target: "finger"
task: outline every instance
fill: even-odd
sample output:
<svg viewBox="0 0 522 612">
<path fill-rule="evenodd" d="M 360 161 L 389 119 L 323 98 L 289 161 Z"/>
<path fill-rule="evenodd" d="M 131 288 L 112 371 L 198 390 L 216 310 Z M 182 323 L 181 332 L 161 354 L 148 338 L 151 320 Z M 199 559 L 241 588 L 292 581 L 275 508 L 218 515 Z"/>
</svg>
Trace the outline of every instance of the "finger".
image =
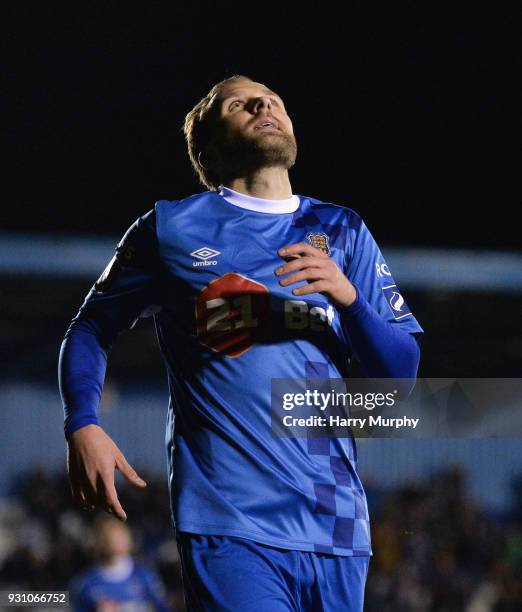
<svg viewBox="0 0 522 612">
<path fill-rule="evenodd" d="M 81 509 L 89 511 L 94 510 L 97 504 L 96 495 L 93 490 L 93 486 L 85 470 L 75 461 L 70 460 L 68 463 L 68 474 L 70 487 L 73 499 Z M 72 455 L 68 454 L 68 459 L 71 459 Z"/>
<path fill-rule="evenodd" d="M 312 281 L 324 279 L 324 270 L 317 268 L 307 268 L 307 269 L 296 273 L 289 276 L 285 278 L 280 280 L 279 283 L 282 286 L 288 286 L 300 281 L 307 280 L 307 281 L 314 280 Z"/>
<path fill-rule="evenodd" d="M 81 509 L 85 510 L 89 510 L 93 509 L 92 505 L 88 502 L 82 490 L 80 489 L 72 489 L 72 496 L 74 501 Z"/>
<path fill-rule="evenodd" d="M 101 499 L 99 494 L 91 489 L 87 489 L 89 490 L 85 490 L 84 497 L 85 497 L 84 508 L 88 510 L 93 510 L 96 508 L 104 509 L 104 503 L 103 499 Z"/>
<path fill-rule="evenodd" d="M 116 458 L 116 467 L 123 475 L 128 481 L 131 484 L 138 487 L 143 488 L 147 486 L 147 483 L 143 480 L 126 460 L 122 453 L 118 453 L 120 454 Z"/>
<path fill-rule="evenodd" d="M 322 258 L 328 258 L 328 256 L 322 251 L 305 242 L 300 242 L 290 245 L 284 246 L 278 250 L 278 254 L 283 257 L 293 256 L 298 255 L 316 255 Z"/>
<path fill-rule="evenodd" d="M 86 474 L 86 476 L 83 487 L 83 493 L 85 500 L 84 508 L 90 510 L 97 508 L 104 510 L 106 506 L 105 493 L 105 487 L 104 480 L 101 474 L 97 472 L 90 474 Z"/>
<path fill-rule="evenodd" d="M 120 502 L 115 488 L 114 479 L 109 477 L 106 481 L 104 479 L 102 490 L 103 492 L 104 510 L 113 515 L 117 518 L 123 521 L 127 521 L 127 516 Z"/>
<path fill-rule="evenodd" d="M 88 498 L 81 483 L 82 481 L 78 475 L 74 476 L 71 472 L 69 481 L 72 497 L 74 501 L 78 506 L 84 510 L 90 510 L 95 509 L 91 502 Z M 91 486 L 88 481 L 89 480 L 84 479 L 87 487 Z"/>
<path fill-rule="evenodd" d="M 281 247 L 278 251 L 278 254 L 281 256 L 298 255 L 304 253 L 310 253 L 313 247 L 307 242 L 301 241 L 302 242 L 295 243 Z"/>
<path fill-rule="evenodd" d="M 320 267 L 324 267 L 330 260 L 326 260 L 319 258 L 315 256 L 305 256 L 288 262 L 277 268 L 276 267 L 275 274 L 278 276 L 309 267 L 319 268 Z"/>
<path fill-rule="evenodd" d="M 293 289 L 292 292 L 295 295 L 305 295 L 313 293 L 318 293 L 327 291 L 331 283 L 323 279 L 324 280 L 318 280 L 306 285 Z"/>
<path fill-rule="evenodd" d="M 85 492 L 81 496 L 75 497 L 75 499 L 82 510 L 88 511 L 92 511 L 103 506 L 99 502 L 96 496 L 91 493 Z"/>
<path fill-rule="evenodd" d="M 85 502 L 81 507 L 81 509 L 85 511 L 90 512 L 94 511 L 97 507 L 96 505 L 91 504 L 87 502 Z"/>
<path fill-rule="evenodd" d="M 108 502 L 106 508 L 105 508 L 108 513 L 113 515 L 120 520 L 124 522 L 127 521 L 127 515 L 117 497 L 115 498 L 111 498 Z"/>
</svg>

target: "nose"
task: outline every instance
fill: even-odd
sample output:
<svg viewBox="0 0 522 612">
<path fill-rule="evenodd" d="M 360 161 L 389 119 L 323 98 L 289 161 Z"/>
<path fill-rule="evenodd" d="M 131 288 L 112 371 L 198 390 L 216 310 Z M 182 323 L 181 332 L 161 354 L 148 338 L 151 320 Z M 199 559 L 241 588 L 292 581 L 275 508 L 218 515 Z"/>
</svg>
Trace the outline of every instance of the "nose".
<svg viewBox="0 0 522 612">
<path fill-rule="evenodd" d="M 258 113 L 262 110 L 270 110 L 272 105 L 271 104 L 270 98 L 267 96 L 260 96 L 254 99 L 253 107 L 253 112 Z"/>
</svg>

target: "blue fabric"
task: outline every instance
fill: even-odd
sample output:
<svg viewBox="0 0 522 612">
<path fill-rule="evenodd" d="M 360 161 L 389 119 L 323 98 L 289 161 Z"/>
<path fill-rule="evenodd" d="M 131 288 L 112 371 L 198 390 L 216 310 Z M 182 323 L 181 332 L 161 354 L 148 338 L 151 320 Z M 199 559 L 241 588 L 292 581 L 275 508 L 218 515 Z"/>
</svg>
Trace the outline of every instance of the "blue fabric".
<svg viewBox="0 0 522 612">
<path fill-rule="evenodd" d="M 391 334 L 385 348 L 393 353 L 393 343 L 399 338 L 395 353 L 400 362 L 402 338 L 423 332 L 405 303 L 376 244 L 360 217 L 351 210 L 300 195 L 300 206 L 294 213 L 272 214 L 245 210 L 232 205 L 216 192 L 205 192 L 180 201 L 163 201 L 134 224 L 118 246 L 116 257 L 90 292 L 68 332 L 62 348 L 61 381 L 68 434 L 95 416 L 105 369 L 105 355 L 120 332 L 131 327 L 138 317 L 153 313 L 159 342 L 169 375 L 170 397 L 166 436 L 173 521 L 177 531 L 245 538 L 276 547 L 349 556 L 371 556 L 369 520 L 364 490 L 359 475 L 354 438 L 311 439 L 275 438 L 271 431 L 271 381 L 275 378 L 304 379 L 347 377 L 350 359 L 358 356 L 371 373 L 374 363 L 389 362 L 371 354 L 382 346 L 377 342 L 371 351 L 363 351 L 364 327 L 357 316 L 358 308 L 342 314 L 324 295 L 293 296 L 292 287 L 282 287 L 273 271 L 283 262 L 276 252 L 283 246 L 306 240 L 320 244 L 354 284 L 373 312 L 390 327 L 405 334 Z"/>
<path fill-rule="evenodd" d="M 126 578 L 119 580 L 108 580 L 97 566 L 85 571 L 74 579 L 70 585 L 71 597 L 71 602 L 74 612 L 95 612 L 101 609 L 104 605 L 113 609 L 119 609 L 146 610 L 153 610 L 157 612 L 167 612 L 171 609 L 167 601 L 167 596 L 164 587 L 156 573 L 149 569 L 139 565 L 135 565 L 130 575 Z"/>
<path fill-rule="evenodd" d="M 107 351 L 102 347 L 98 335 L 91 328 L 89 321 L 85 320 L 79 322 L 67 331 L 60 353 L 59 366 L 59 382 L 65 414 L 64 428 L 66 435 L 84 426 L 91 424 L 100 424 L 96 409 L 101 397 L 107 362 Z"/>
<path fill-rule="evenodd" d="M 181 534 L 178 543 L 182 564 L 182 576 L 188 612 L 199 611 L 258 612 L 363 612 L 365 584 L 371 557 L 347 557 L 325 554 L 279 549 L 238 538 Z"/>
<path fill-rule="evenodd" d="M 66 436 L 87 424 L 99 424 L 97 409 L 101 397 L 107 364 L 107 355 L 114 342 L 122 331 L 133 327 L 140 315 L 147 314 L 147 308 L 161 302 L 161 272 L 157 246 L 155 226 L 155 214 L 153 211 L 139 219 L 128 230 L 116 248 L 116 253 L 87 296 L 77 316 L 72 320 L 62 343 L 59 361 L 59 384 L 65 416 L 64 428 Z"/>
<path fill-rule="evenodd" d="M 358 289 L 355 302 L 349 307 L 340 310 L 341 323 L 346 334 L 350 336 L 353 351 L 363 366 L 367 375 L 372 378 L 389 378 L 398 379 L 401 396 L 407 396 L 413 388 L 416 378 L 420 355 L 420 350 L 414 336 L 385 320 L 374 310 Z"/>
</svg>

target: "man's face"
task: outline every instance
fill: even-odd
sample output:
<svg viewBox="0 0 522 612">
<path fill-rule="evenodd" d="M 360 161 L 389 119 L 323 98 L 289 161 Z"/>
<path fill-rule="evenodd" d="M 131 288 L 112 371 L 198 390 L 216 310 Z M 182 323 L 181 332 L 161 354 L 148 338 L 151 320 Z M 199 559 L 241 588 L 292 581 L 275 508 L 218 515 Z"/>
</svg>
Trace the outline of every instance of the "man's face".
<svg viewBox="0 0 522 612">
<path fill-rule="evenodd" d="M 278 166 L 288 169 L 294 165 L 297 152 L 297 147 L 291 120 L 287 114 L 282 99 L 262 84 L 248 81 L 239 81 L 226 85 L 221 89 L 214 102 L 217 118 L 214 146 L 219 158 L 221 169 L 227 174 L 238 175 L 261 167 Z"/>
<path fill-rule="evenodd" d="M 129 555 L 132 547 L 132 542 L 130 533 L 128 529 L 125 525 L 121 525 L 115 521 L 111 522 L 107 521 L 102 524 L 98 529 L 96 535 L 96 547 L 101 558 L 106 559 L 110 559 L 116 556 Z"/>
</svg>

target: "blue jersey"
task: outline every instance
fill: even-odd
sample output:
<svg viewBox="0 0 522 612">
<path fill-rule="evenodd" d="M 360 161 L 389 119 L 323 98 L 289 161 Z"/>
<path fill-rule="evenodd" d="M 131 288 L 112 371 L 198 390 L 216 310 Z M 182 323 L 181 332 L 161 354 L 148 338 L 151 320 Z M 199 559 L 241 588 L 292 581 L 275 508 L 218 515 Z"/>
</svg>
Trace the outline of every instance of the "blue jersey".
<svg viewBox="0 0 522 612">
<path fill-rule="evenodd" d="M 167 601 L 165 589 L 156 574 L 147 568 L 137 565 L 133 565 L 129 574 L 119 579 L 112 578 L 105 573 L 101 567 L 94 567 L 86 571 L 74 579 L 71 584 L 71 604 L 75 612 L 94 612 L 104 609 L 125 612 L 167 612 L 170 608 Z"/>
<path fill-rule="evenodd" d="M 351 210 L 301 195 L 296 212 L 275 214 L 248 210 L 229 203 L 217 192 L 205 192 L 180 201 L 159 201 L 151 212 L 136 221 L 119 244 L 115 258 L 92 289 L 75 322 L 86 321 L 108 348 L 119 331 L 132 326 L 140 315 L 153 314 L 160 346 L 167 366 L 170 389 L 170 403 L 166 437 L 169 463 L 169 480 L 175 528 L 181 532 L 242 537 L 277 547 L 350 556 L 371 555 L 369 520 L 365 494 L 358 474 L 355 441 L 351 438 L 277 438 L 271 434 L 271 379 L 336 378 L 346 376 L 353 353 L 348 327 L 342 324 L 340 313 L 323 293 L 294 297 L 291 286 L 282 288 L 273 271 L 284 262 L 276 253 L 280 247 L 305 240 L 330 255 L 382 319 L 414 335 L 423 332 L 406 305 L 375 242 L 361 218 Z"/>
</svg>

